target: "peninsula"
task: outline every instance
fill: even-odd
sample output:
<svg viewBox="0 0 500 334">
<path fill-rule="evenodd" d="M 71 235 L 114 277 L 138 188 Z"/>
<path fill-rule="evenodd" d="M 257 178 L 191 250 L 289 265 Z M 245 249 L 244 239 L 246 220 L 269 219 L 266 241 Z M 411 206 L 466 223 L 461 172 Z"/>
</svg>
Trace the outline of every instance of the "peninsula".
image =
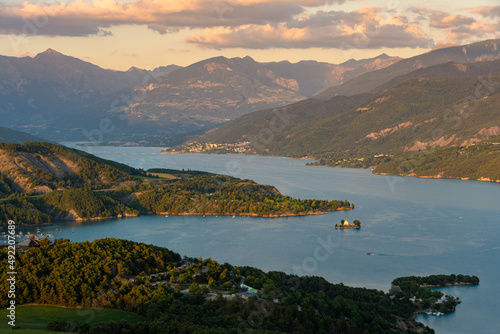
<svg viewBox="0 0 500 334">
<path fill-rule="evenodd" d="M 412 301 L 415 307 L 415 316 L 421 313 L 425 313 L 429 315 L 439 316 L 454 311 L 457 305 L 462 301 L 457 297 L 446 295 L 437 290 L 432 290 L 429 288 L 463 285 L 479 285 L 479 280 L 478 276 L 460 275 L 450 274 L 452 275 L 432 275 L 424 277 L 416 276 L 401 277 L 396 279 L 392 282 L 392 286 L 389 293 L 396 298 Z"/>
<path fill-rule="evenodd" d="M 258 184 L 251 180 L 199 171 L 163 169 L 159 168 L 146 171 L 115 162 L 102 159 L 84 152 L 53 144 L 36 142 L 21 144 L 0 144 L 0 216 L 3 222 L 13 219 L 20 224 L 46 224 L 56 220 L 84 220 L 129 217 L 144 214 L 173 215 L 220 215 L 266 217 L 283 217 L 322 214 L 336 210 L 352 210 L 355 206 L 346 200 L 298 199 L 283 195 L 273 186 Z"/>
</svg>

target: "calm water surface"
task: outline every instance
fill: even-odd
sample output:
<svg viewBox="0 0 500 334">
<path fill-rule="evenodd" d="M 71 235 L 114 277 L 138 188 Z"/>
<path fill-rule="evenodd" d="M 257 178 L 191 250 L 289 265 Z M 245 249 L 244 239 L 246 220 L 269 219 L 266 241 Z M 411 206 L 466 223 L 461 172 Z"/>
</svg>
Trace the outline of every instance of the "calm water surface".
<svg viewBox="0 0 500 334">
<path fill-rule="evenodd" d="M 262 218 L 143 216 L 135 218 L 79 223 L 61 223 L 41 229 L 55 232 L 57 238 L 68 238 L 74 241 L 92 240 L 105 237 L 123 238 L 167 247 L 183 255 L 216 259 L 236 265 L 251 265 L 267 271 L 276 270 L 299 274 L 322 276 L 334 283 L 388 290 L 393 279 L 400 276 L 459 273 L 479 275 L 482 284 L 476 287 L 454 287 L 446 289 L 446 293 L 460 298 L 463 302 L 454 313 L 443 317 L 421 316 L 417 319 L 435 329 L 437 333 L 500 333 L 500 289 L 497 281 L 500 276 L 500 184 L 471 181 L 418 179 L 414 178 L 378 176 L 367 170 L 304 166 L 307 161 L 274 157 L 263 157 L 230 155 L 158 154 L 161 148 L 88 147 L 84 149 L 101 157 L 141 168 L 168 168 L 202 170 L 232 175 L 275 186 L 284 194 L 302 198 L 346 199 L 355 204 L 355 210 L 348 212 L 334 212 L 327 215 L 270 219 Z M 335 230 L 333 226 L 342 219 L 362 221 L 362 230 Z"/>
</svg>

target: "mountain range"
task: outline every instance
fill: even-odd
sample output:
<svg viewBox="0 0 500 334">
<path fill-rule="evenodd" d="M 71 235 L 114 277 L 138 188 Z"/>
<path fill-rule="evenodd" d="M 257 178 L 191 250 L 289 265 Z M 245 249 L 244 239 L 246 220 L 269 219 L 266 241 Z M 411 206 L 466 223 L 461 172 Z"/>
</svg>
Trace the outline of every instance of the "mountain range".
<svg viewBox="0 0 500 334">
<path fill-rule="evenodd" d="M 489 40 L 461 46 L 456 46 L 438 49 L 400 61 L 390 66 L 375 70 L 358 76 L 340 85 L 331 87 L 315 97 L 326 99 L 336 95 L 352 95 L 367 92 L 377 87 L 384 82 L 394 78 L 411 72 L 423 68 L 452 61 L 458 63 L 466 63 L 498 59 L 500 54 L 499 45 L 499 40 Z"/>
<path fill-rule="evenodd" d="M 371 83 L 357 90 L 358 94 L 336 95 L 324 100 L 326 92 L 309 99 L 277 109 L 270 109 L 247 114 L 201 136 L 193 138 L 182 146 L 172 149 L 178 151 L 228 153 L 256 153 L 299 157 L 310 156 L 322 159 L 322 163 L 332 165 L 347 165 L 343 161 L 348 160 L 353 165 L 366 167 L 375 165 L 373 157 L 386 157 L 453 146 L 466 146 L 485 141 L 496 141 L 500 133 L 500 63 L 498 47 L 500 40 L 495 40 L 463 46 L 440 49 L 415 57 L 411 61 L 403 60 L 385 68 L 364 74 L 338 87 L 348 87 L 352 81 L 358 82 L 364 77 L 378 78 L 378 86 L 372 87 Z M 430 64 L 430 59 L 442 59 L 444 63 L 419 68 L 397 76 L 389 75 L 382 81 L 383 73 L 402 73 L 402 65 L 407 64 L 406 72 L 417 63 Z M 466 61 L 472 59 L 481 61 L 466 63 L 447 61 L 451 58 Z"/>
<path fill-rule="evenodd" d="M 321 158 L 321 164 L 371 166 L 395 156 L 453 146 L 466 146 L 485 141 L 496 141 L 500 133 L 500 40 L 490 40 L 467 45 L 444 47 L 407 59 L 384 55 L 364 60 L 350 60 L 338 65 L 312 61 L 259 63 L 249 57 L 239 58 L 214 57 L 185 67 L 168 66 L 149 71 L 133 68 L 125 72 L 105 70 L 89 63 L 48 50 L 32 58 L 0 57 L 2 65 L 0 112 L 2 124 L 36 134 L 51 140 L 89 140 L 100 143 L 120 144 L 185 143 L 172 150 L 188 152 L 252 153 Z M 375 162 L 373 157 L 379 157 L 381 161 Z"/>
<path fill-rule="evenodd" d="M 358 60 L 352 59 L 340 64 L 333 64 L 314 61 L 301 61 L 297 63 L 291 63 L 287 61 L 264 63 L 264 66 L 278 75 L 288 79 L 296 79 L 299 86 L 299 92 L 303 95 L 309 97 L 321 92 L 326 88 L 342 84 L 362 74 L 387 67 L 401 60 L 399 57 L 391 57 L 385 54 L 373 58 Z"/>
<path fill-rule="evenodd" d="M 148 71 L 132 68 L 127 72 L 107 70 L 79 59 L 64 55 L 52 49 L 48 49 L 32 58 L 28 57 L 21 58 L 0 56 L 0 124 L 57 140 L 64 139 L 59 135 L 75 127 L 85 126 L 90 127 L 100 115 L 94 111 L 81 114 L 81 107 L 87 105 L 112 93 L 140 83 L 149 78 L 173 71 L 179 67 L 175 65 Z"/>
<path fill-rule="evenodd" d="M 85 61 L 49 49 L 32 58 L 0 57 L 0 124 L 53 140 L 97 140 L 125 142 L 146 140 L 160 142 L 184 135 L 203 131 L 249 112 L 288 104 L 302 100 L 332 85 L 341 83 L 359 74 L 393 64 L 401 59 L 385 55 L 360 61 L 351 60 L 339 65 L 309 61 L 292 64 L 288 62 L 270 63 L 258 63 L 249 57 L 228 59 L 224 57 L 215 57 L 184 67 L 169 65 L 149 71 L 133 67 L 127 71 L 106 70 Z M 102 127 L 103 122 L 110 127 Z"/>
</svg>

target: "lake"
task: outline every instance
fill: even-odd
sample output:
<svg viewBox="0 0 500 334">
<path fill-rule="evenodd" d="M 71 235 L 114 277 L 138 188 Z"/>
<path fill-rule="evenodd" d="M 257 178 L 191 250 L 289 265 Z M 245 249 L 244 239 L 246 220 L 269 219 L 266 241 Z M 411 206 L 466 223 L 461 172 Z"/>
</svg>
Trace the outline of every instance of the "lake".
<svg viewBox="0 0 500 334">
<path fill-rule="evenodd" d="M 43 227 L 41 231 L 53 231 L 56 238 L 68 238 L 74 241 L 92 240 L 105 237 L 121 238 L 164 246 L 186 256 L 209 258 L 237 265 L 251 265 L 267 271 L 275 270 L 304 275 L 322 276 L 333 283 L 388 290 L 393 279 L 399 276 L 441 274 L 467 274 L 480 276 L 480 285 L 475 287 L 450 287 L 442 290 L 464 301 L 454 313 L 441 317 L 419 316 L 418 320 L 435 329 L 437 333 L 498 333 L 500 329 L 499 307 L 500 289 L 497 280 L 500 276 L 500 184 L 472 181 L 423 179 L 374 175 L 368 170 L 305 166 L 306 160 L 256 156 L 185 154 L 160 154 L 161 148 L 77 147 L 104 158 L 120 162 L 139 168 L 167 168 L 201 170 L 232 175 L 275 186 L 282 194 L 303 198 L 333 199 L 348 200 L 355 205 L 355 210 L 347 212 L 333 212 L 327 215 L 282 218 L 145 216 L 92 222 L 72 222 Z M 362 230 L 335 230 L 334 226 L 342 219 L 361 220 Z"/>
</svg>

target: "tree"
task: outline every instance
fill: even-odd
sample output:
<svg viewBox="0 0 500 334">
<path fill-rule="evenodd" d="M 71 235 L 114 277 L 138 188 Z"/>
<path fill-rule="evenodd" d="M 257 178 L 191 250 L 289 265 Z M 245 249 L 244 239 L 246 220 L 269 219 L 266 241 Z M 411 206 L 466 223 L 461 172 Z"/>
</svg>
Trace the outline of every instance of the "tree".
<svg viewBox="0 0 500 334">
<path fill-rule="evenodd" d="M 198 284 L 194 283 L 192 283 L 189 287 L 189 292 L 194 293 L 200 292 L 200 288 Z"/>
</svg>

